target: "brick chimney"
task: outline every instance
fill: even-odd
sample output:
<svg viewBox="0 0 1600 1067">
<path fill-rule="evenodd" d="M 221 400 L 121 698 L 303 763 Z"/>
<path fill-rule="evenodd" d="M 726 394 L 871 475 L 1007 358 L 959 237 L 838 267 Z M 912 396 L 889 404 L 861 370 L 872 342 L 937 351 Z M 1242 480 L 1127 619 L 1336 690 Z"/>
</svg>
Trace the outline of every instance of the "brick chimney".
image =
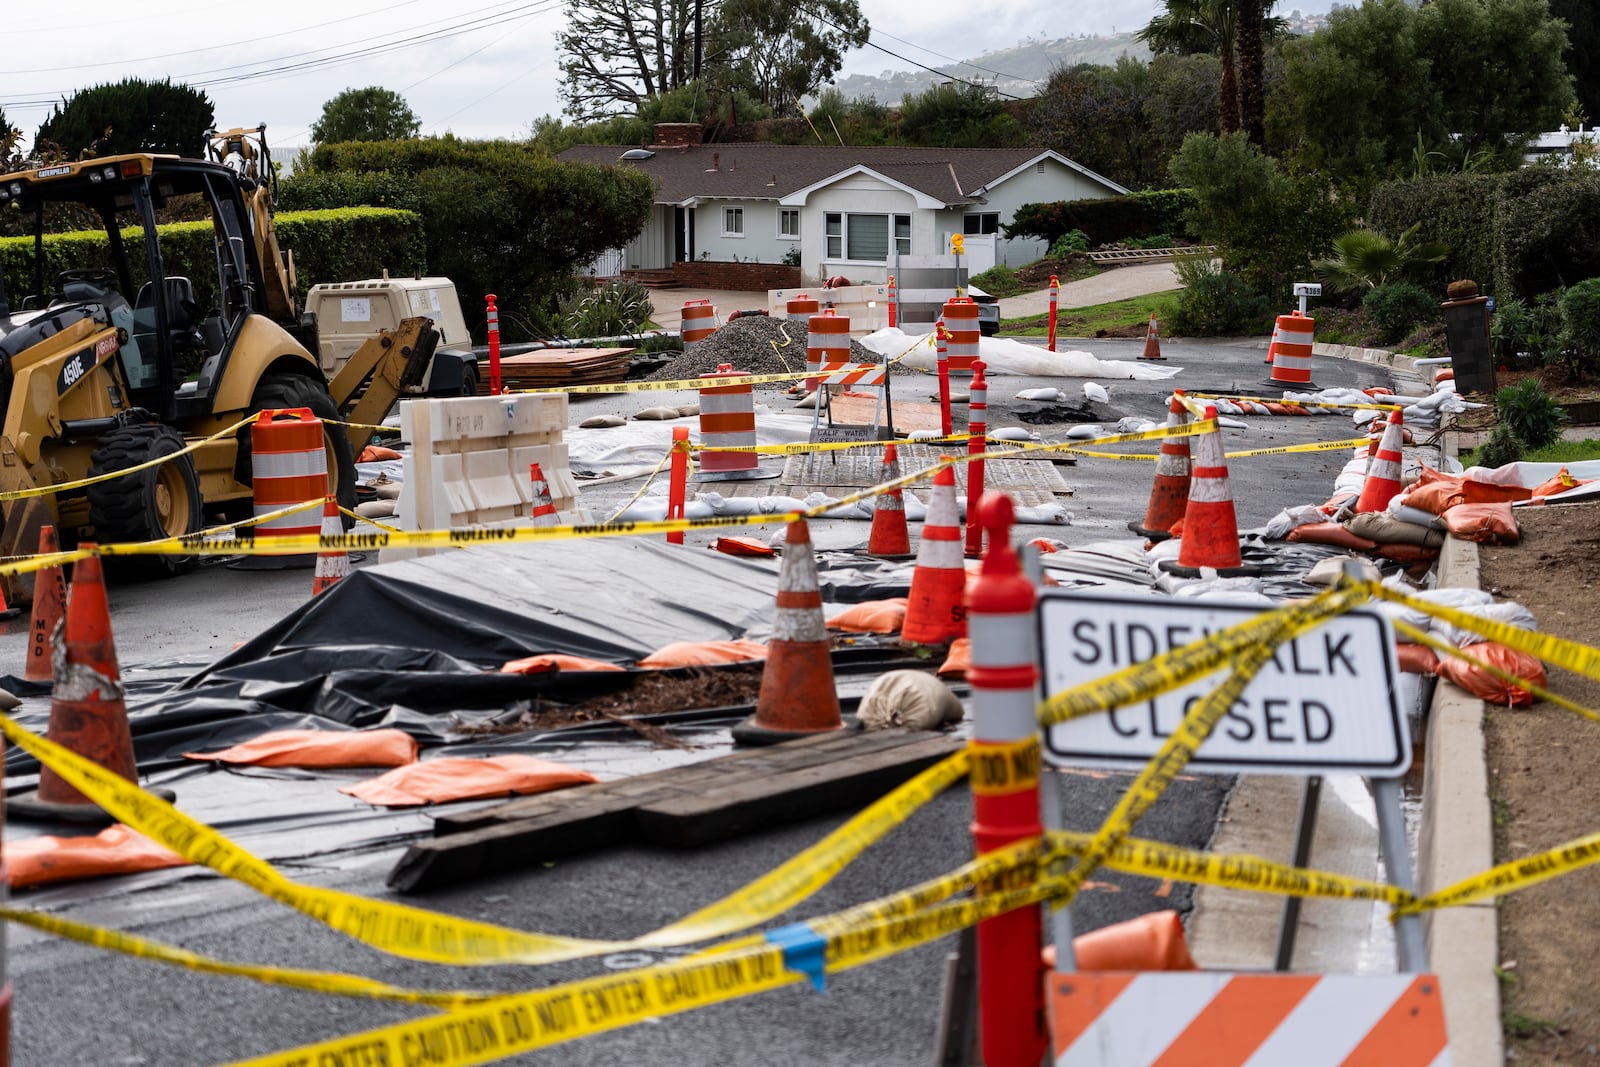
<svg viewBox="0 0 1600 1067">
<path fill-rule="evenodd" d="M 655 147 L 659 148 L 701 145 L 704 138 L 704 127 L 697 123 L 656 123 L 654 129 Z"/>
</svg>

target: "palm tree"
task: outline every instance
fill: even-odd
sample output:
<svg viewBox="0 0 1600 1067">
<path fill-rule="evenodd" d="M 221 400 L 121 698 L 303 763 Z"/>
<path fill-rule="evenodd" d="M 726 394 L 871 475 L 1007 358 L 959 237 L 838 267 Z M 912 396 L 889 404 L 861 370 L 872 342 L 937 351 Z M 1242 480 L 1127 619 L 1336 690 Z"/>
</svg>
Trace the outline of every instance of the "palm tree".
<svg viewBox="0 0 1600 1067">
<path fill-rule="evenodd" d="M 1242 126 L 1251 142 L 1260 147 L 1265 146 L 1264 127 L 1265 108 L 1263 76 L 1264 57 L 1263 39 L 1267 12 L 1276 0 L 1240 0 L 1240 10 L 1237 29 L 1237 42 Z"/>
<path fill-rule="evenodd" d="M 1221 53 L 1222 67 L 1218 106 L 1219 128 L 1223 135 L 1240 129 L 1240 104 L 1235 58 L 1235 50 L 1243 0 L 1165 0 L 1166 12 L 1154 17 L 1146 27 L 1134 36 L 1158 53 L 1165 52 L 1189 53 L 1201 51 Z"/>
<path fill-rule="evenodd" d="M 1426 269 L 1444 260 L 1450 250 L 1443 243 L 1416 240 L 1421 223 L 1409 227 L 1396 241 L 1371 230 L 1359 229 L 1348 231 L 1334 240 L 1334 256 L 1317 261 L 1315 266 L 1321 276 L 1339 291 L 1367 289 L 1394 282 L 1414 280 L 1425 275 Z"/>
</svg>

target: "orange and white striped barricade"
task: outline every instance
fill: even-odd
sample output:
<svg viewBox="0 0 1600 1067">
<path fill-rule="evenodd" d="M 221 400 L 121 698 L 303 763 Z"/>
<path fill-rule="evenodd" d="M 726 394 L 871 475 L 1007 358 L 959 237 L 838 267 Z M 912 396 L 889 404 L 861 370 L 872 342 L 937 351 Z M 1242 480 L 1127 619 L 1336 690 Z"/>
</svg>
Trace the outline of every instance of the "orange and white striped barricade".
<svg viewBox="0 0 1600 1067">
<path fill-rule="evenodd" d="M 1038 674 L 1033 655 L 1035 593 L 1009 540 L 1014 512 L 1013 502 L 1001 493 L 992 493 L 968 503 L 987 529 L 989 545 L 965 603 L 971 644 L 966 679 L 972 688 L 973 736 L 968 745 L 974 810 L 972 830 L 977 855 L 1044 833 L 1040 810 L 1040 738 L 1036 715 Z M 1049 1043 L 1042 1011 L 1041 905 L 1032 905 L 978 923 L 976 936 L 980 1036 L 984 1063 L 990 1067 L 1037 1067 Z"/>
<path fill-rule="evenodd" d="M 746 384 L 721 387 L 703 386 L 700 391 L 700 412 L 699 419 L 701 442 L 703 447 L 753 448 L 757 441 L 752 385 Z M 700 454 L 698 478 L 704 481 L 745 480 L 777 477 L 781 472 L 777 470 L 761 470 L 756 452 L 723 452 L 707 451 Z M 717 371 L 700 375 L 702 381 L 749 375 L 747 371 L 737 371 L 729 364 L 720 364 Z"/>
<path fill-rule="evenodd" d="M 681 307 L 680 335 L 686 352 L 692 351 L 699 343 L 713 334 L 717 328 L 715 307 L 707 299 L 687 300 Z"/>
<path fill-rule="evenodd" d="M 253 513 L 257 518 L 293 505 L 316 503 L 316 507 L 258 522 L 253 528 L 257 544 L 270 544 L 272 538 L 321 534 L 321 504 L 329 494 L 329 479 L 323 423 L 309 408 L 264 410 L 250 429 L 253 496 Z M 244 557 L 228 565 L 234 569 L 284 569 L 315 566 L 316 553 L 289 552 Z"/>
<path fill-rule="evenodd" d="M 973 376 L 969 389 L 968 420 L 968 456 L 982 456 L 987 446 L 986 364 L 980 360 L 972 363 Z M 982 552 L 982 529 L 976 515 L 978 501 L 982 499 L 985 485 L 984 459 L 969 459 L 966 465 L 967 511 L 965 554 L 975 558 Z"/>
<path fill-rule="evenodd" d="M 1438 977 L 1431 974 L 1368 975 L 1242 974 L 1215 972 L 1087 972 L 1050 977 L 1051 1062 L 1058 1067 L 1150 1067 L 1154 1065 L 1326 1067 L 1446 1067 L 1452 1063 Z"/>
<path fill-rule="evenodd" d="M 1297 310 L 1288 315 L 1279 316 L 1276 321 L 1277 339 L 1271 349 L 1272 367 L 1271 375 L 1265 384 L 1312 391 L 1318 387 L 1311 381 L 1311 368 L 1313 351 L 1315 320 L 1302 314 Z"/>
<path fill-rule="evenodd" d="M 968 297 L 954 297 L 943 304 L 943 317 L 949 337 L 948 344 L 949 373 L 953 375 L 970 375 L 973 361 L 979 358 L 980 337 L 979 310 L 977 303 Z"/>
</svg>

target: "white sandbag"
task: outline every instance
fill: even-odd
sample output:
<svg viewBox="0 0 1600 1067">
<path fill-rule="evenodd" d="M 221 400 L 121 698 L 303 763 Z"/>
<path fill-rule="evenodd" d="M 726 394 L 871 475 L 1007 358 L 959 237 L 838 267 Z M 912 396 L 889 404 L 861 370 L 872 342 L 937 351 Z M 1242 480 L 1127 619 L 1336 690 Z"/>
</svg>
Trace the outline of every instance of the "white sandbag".
<svg viewBox="0 0 1600 1067">
<path fill-rule="evenodd" d="M 1263 527 L 1262 536 L 1268 540 L 1283 540 L 1289 531 L 1299 526 L 1329 521 L 1328 516 L 1315 505 L 1299 505 L 1282 510 Z"/>
<path fill-rule="evenodd" d="M 1105 388 L 1094 382 L 1090 381 L 1083 383 L 1082 388 L 1085 398 L 1092 402 L 1109 402 L 1109 394 Z"/>
<path fill-rule="evenodd" d="M 1164 427 L 1165 423 L 1134 416 L 1127 416 L 1118 420 L 1113 429 L 1116 434 L 1140 433 Z"/>
<path fill-rule="evenodd" d="M 1220 603 L 1247 605 L 1277 606 L 1273 600 L 1263 592 L 1263 586 L 1259 579 L 1250 577 L 1217 577 L 1181 580 L 1181 584 L 1175 582 L 1170 594 L 1178 598 L 1199 598 Z"/>
<path fill-rule="evenodd" d="M 1501 601 L 1493 603 L 1462 606 L 1458 610 L 1466 614 L 1532 631 L 1538 631 L 1537 622 L 1529 609 L 1514 601 Z M 1460 647 L 1466 647 L 1489 639 L 1463 627 L 1459 627 L 1445 620 L 1434 618 L 1431 622 L 1431 629 L 1440 637 Z"/>
<path fill-rule="evenodd" d="M 1097 424 L 1080 424 L 1068 428 L 1065 435 L 1068 440 L 1082 441 L 1091 440 L 1104 435 L 1103 428 Z"/>
<path fill-rule="evenodd" d="M 1057 402 L 1064 398 L 1063 392 L 1056 388 L 1038 388 L 1024 390 L 1016 394 L 1016 399 L 1040 402 Z"/>
<path fill-rule="evenodd" d="M 1354 563 L 1360 568 L 1362 581 L 1381 581 L 1381 572 L 1372 561 L 1361 557 L 1349 556 L 1337 556 L 1321 560 L 1301 579 L 1308 584 L 1332 587 L 1343 581 L 1346 564 Z"/>
<path fill-rule="evenodd" d="M 1226 428 L 1244 430 L 1250 428 L 1249 423 L 1236 418 L 1223 416 L 1220 412 L 1217 420 L 1219 428 Z"/>
<path fill-rule="evenodd" d="M 1003 427 L 987 431 L 987 437 L 991 440 L 1010 442 L 1036 442 L 1040 440 L 1038 435 L 1026 429 L 1019 427 Z"/>
<path fill-rule="evenodd" d="M 1015 522 L 1021 524 L 1044 525 L 1071 525 L 1071 517 L 1066 508 L 1058 504 L 1034 506 L 1018 506 L 1014 508 Z"/>
<path fill-rule="evenodd" d="M 963 718 L 964 710 L 960 701 L 944 682 L 934 675 L 920 670 L 898 670 L 881 674 L 862 697 L 857 710 L 857 717 L 867 731 L 897 727 L 922 730 L 937 730 L 946 724 L 958 722 Z"/>
<path fill-rule="evenodd" d="M 647 497 L 635 502 L 615 517 L 615 522 L 649 522 L 664 521 L 667 517 L 668 503 L 664 497 Z M 697 499 L 686 502 L 683 517 L 690 520 L 707 519 L 713 517 L 712 508 L 707 504 Z"/>
</svg>

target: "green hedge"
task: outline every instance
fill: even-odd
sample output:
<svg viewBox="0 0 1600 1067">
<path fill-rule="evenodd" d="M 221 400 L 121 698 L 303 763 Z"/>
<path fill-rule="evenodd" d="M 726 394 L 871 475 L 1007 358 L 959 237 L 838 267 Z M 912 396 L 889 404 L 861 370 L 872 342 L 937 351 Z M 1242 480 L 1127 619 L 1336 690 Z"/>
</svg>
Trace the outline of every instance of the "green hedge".
<svg viewBox="0 0 1600 1067">
<path fill-rule="evenodd" d="M 1471 278 L 1502 300 L 1532 296 L 1600 274 L 1600 174 L 1534 167 L 1499 175 L 1461 175 L 1381 184 L 1373 193 L 1367 222 L 1380 232 L 1398 234 L 1418 220 L 1423 222 L 1422 238 L 1441 241 L 1452 249 L 1439 279 Z"/>
<path fill-rule="evenodd" d="M 347 281 L 380 276 L 386 268 L 394 276 L 414 275 L 426 266 L 421 218 L 412 212 L 377 208 L 343 208 L 334 210 L 278 213 L 274 222 L 281 247 L 292 251 L 297 273 L 297 297 L 302 300 L 311 285 L 321 282 Z M 158 228 L 168 274 L 189 276 L 194 286 L 196 302 L 204 309 L 220 304 L 212 224 L 208 221 L 166 224 Z M 106 265 L 106 239 L 103 233 L 89 231 L 45 235 L 45 289 L 54 292 L 56 275 L 67 269 Z M 31 288 L 33 237 L 0 238 L 0 269 L 4 270 L 7 294 L 15 306 Z M 136 286 L 148 278 L 139 244 L 129 244 Z M 143 241 L 138 229 L 124 230 L 124 243 Z"/>
<path fill-rule="evenodd" d="M 1144 191 L 1110 198 L 1021 205 L 1012 223 L 1004 228 L 1006 237 L 1034 237 L 1052 243 L 1061 236 L 1074 230 L 1082 230 L 1095 246 L 1158 233 L 1181 234 L 1186 232 L 1185 213 L 1194 203 L 1193 193 L 1185 189 Z"/>
</svg>

